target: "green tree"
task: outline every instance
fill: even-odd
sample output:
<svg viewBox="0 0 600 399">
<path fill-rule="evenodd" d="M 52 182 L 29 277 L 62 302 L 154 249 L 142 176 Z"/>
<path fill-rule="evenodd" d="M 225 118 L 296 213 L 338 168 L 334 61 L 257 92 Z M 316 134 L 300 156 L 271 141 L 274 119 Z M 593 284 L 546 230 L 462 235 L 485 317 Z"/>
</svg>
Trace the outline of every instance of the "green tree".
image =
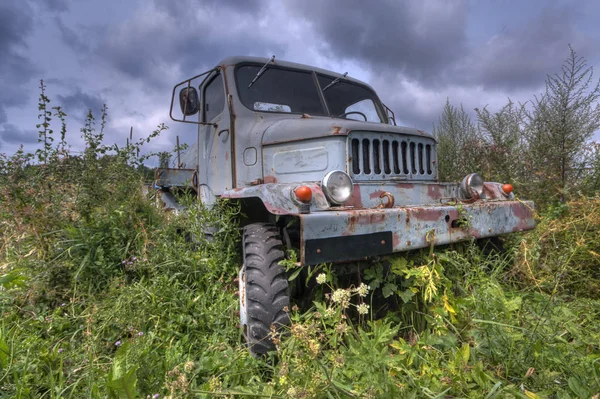
<svg viewBox="0 0 600 399">
<path fill-rule="evenodd" d="M 584 160 L 584 152 L 586 144 L 600 127 L 600 108 L 598 101 L 600 94 L 600 80 L 594 84 L 592 67 L 570 47 L 570 55 L 563 63 L 560 74 L 547 75 L 545 93 L 535 98 L 529 116 L 528 130 L 529 159 L 531 163 L 539 166 L 537 171 L 534 167 L 531 178 L 539 193 L 544 192 L 547 199 L 549 192 L 552 197 L 565 201 L 565 196 L 581 179 L 585 173 Z"/>
<path fill-rule="evenodd" d="M 484 157 L 481 161 L 485 177 L 491 180 L 501 182 L 508 182 L 521 186 L 520 182 L 524 179 L 524 169 L 523 154 L 526 150 L 526 144 L 524 131 L 526 127 L 524 118 L 525 112 L 523 104 L 517 105 L 509 99 L 507 104 L 497 112 L 493 113 L 488 110 L 487 106 L 482 109 L 475 108 L 478 120 L 478 132 L 481 138 L 486 143 Z"/>
<path fill-rule="evenodd" d="M 585 164 L 581 187 L 580 187 L 583 194 L 592 196 L 600 193 L 600 143 L 596 142 L 593 142 L 586 146 L 584 160 L 585 158 Z"/>
<path fill-rule="evenodd" d="M 473 123 L 470 117 L 465 111 L 462 105 L 458 108 L 450 104 L 449 98 L 447 100 L 443 112 L 438 121 L 433 127 L 433 133 L 438 141 L 438 155 L 439 177 L 440 181 L 457 181 L 467 174 L 473 172 L 480 170 L 482 157 L 481 156 L 484 147 L 484 143 L 478 135 L 477 128 Z"/>
</svg>

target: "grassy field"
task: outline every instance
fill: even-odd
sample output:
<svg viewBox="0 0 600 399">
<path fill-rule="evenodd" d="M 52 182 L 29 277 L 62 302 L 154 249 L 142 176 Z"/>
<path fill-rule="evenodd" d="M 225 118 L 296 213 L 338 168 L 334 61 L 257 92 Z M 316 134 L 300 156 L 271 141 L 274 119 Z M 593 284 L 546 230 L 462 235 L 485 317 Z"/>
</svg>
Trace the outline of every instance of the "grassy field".
<svg viewBox="0 0 600 399">
<path fill-rule="evenodd" d="M 290 309 L 292 324 L 288 333 L 278 337 L 278 352 L 270 359 L 255 359 L 248 354 L 238 328 L 236 275 L 240 266 L 239 231 L 235 222 L 239 212 L 234 203 L 225 203 L 210 213 L 192 206 L 186 215 L 165 214 L 139 191 L 142 167 L 134 162 L 134 149 L 116 149 L 110 157 L 101 156 L 102 146 L 93 147 L 80 158 L 61 155 L 59 147 L 46 153 L 44 165 L 31 166 L 31 157 L 21 153 L 0 160 L 0 398 L 184 398 L 188 397 L 351 398 L 596 398 L 600 392 L 600 198 L 582 198 L 553 208 L 539 217 L 536 231 L 505 238 L 505 253 L 488 252 L 471 243 L 404 254 L 362 265 L 362 283 L 337 276 L 333 266 L 322 265 L 300 275 L 293 282 L 315 286 L 312 303 Z M 181 233 L 182 229 L 199 237 L 205 224 L 221 226 L 214 241 L 190 245 Z"/>
</svg>

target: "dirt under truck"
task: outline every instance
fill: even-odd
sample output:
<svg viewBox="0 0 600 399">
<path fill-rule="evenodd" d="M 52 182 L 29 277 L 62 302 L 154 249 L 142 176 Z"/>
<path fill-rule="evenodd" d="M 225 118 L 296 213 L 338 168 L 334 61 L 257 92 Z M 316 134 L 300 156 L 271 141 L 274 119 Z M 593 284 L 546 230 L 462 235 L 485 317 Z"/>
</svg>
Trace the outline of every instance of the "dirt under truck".
<svg viewBox="0 0 600 399">
<path fill-rule="evenodd" d="M 421 248 L 452 243 L 473 238 L 477 239 L 533 229 L 533 202 L 515 200 L 511 185 L 484 181 L 478 173 L 470 173 L 459 183 L 438 182 L 436 138 L 421 130 L 397 126 L 392 111 L 384 105 L 370 86 L 346 75 L 299 64 L 264 58 L 234 57 L 223 60 L 214 68 L 174 86 L 171 107 L 171 119 L 197 126 L 197 140 L 182 157 L 177 168 L 164 168 L 157 171 L 155 183 L 166 207 L 180 209 L 174 191 L 191 189 L 204 206 L 211 208 L 220 197 L 238 201 L 247 219 L 242 222 L 242 264 L 239 273 L 240 295 L 240 324 L 251 352 L 259 356 L 275 348 L 269 334 L 271 327 L 284 328 L 289 322 L 290 295 L 286 270 L 278 263 L 285 258 L 285 248 L 295 248 L 302 266 L 330 262 L 341 263 Z"/>
</svg>

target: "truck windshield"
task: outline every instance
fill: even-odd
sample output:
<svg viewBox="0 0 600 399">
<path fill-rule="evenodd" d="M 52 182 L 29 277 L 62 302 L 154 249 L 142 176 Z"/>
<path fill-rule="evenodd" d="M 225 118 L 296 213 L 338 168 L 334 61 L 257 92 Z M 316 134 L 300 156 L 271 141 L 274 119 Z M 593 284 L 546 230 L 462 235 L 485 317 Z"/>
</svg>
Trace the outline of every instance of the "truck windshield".
<svg viewBox="0 0 600 399">
<path fill-rule="evenodd" d="M 316 85 L 312 72 L 278 68 L 274 66 L 268 67 L 249 89 L 248 86 L 262 67 L 258 65 L 244 65 L 236 68 L 236 78 L 238 91 L 241 102 L 248 108 L 255 111 L 301 113 L 339 117 L 356 120 L 383 123 L 380 112 L 377 106 L 378 100 L 375 94 L 367 88 L 341 79 L 322 92 L 327 105 L 328 113 L 322 102 L 319 90 L 326 87 L 334 81 L 334 77 L 323 75 L 317 75 L 320 88 Z"/>
</svg>

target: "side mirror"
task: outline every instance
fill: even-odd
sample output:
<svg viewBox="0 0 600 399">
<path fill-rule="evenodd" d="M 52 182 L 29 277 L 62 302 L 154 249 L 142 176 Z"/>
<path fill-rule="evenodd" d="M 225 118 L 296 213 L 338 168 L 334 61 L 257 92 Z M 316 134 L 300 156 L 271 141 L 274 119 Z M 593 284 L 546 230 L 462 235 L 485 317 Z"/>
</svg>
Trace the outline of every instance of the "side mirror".
<svg viewBox="0 0 600 399">
<path fill-rule="evenodd" d="M 188 116 L 196 114 L 199 110 L 199 98 L 197 90 L 193 87 L 186 87 L 181 89 L 179 93 L 179 98 L 181 110 L 184 115 Z"/>
</svg>

